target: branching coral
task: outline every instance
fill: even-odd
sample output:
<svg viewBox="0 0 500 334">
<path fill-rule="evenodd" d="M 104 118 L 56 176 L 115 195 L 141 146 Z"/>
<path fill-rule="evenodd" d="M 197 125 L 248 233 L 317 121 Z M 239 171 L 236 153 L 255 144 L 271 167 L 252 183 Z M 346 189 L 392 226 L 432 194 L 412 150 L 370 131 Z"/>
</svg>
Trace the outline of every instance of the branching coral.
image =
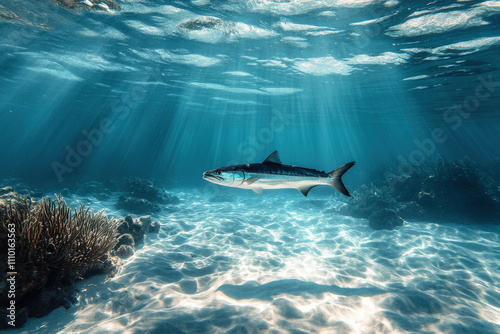
<svg viewBox="0 0 500 334">
<path fill-rule="evenodd" d="M 43 288 L 47 282 L 55 283 L 65 278 L 79 278 L 88 270 L 106 260 L 107 253 L 112 250 L 116 242 L 116 224 L 109 221 L 102 211 L 95 213 L 82 205 L 77 209 L 72 210 L 61 197 L 54 200 L 44 198 L 37 203 L 27 199 L 21 202 L 7 204 L 0 214 L 0 233 L 8 233 L 14 225 L 16 245 L 16 268 L 19 273 L 20 284 L 24 293 Z"/>
</svg>

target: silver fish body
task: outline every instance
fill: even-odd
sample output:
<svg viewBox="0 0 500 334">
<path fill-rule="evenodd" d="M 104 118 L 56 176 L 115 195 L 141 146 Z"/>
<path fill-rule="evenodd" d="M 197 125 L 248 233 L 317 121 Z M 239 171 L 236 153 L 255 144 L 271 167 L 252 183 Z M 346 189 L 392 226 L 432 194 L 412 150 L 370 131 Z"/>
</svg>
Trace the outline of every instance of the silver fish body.
<svg viewBox="0 0 500 334">
<path fill-rule="evenodd" d="M 208 181 L 220 185 L 253 190 L 257 194 L 262 194 L 262 189 L 277 189 L 294 188 L 299 190 L 306 197 L 313 187 L 320 185 L 330 185 L 346 196 L 351 196 L 341 181 L 342 175 L 356 163 L 352 162 L 348 163 L 329 173 L 296 166 L 282 164 L 276 150 L 263 163 L 243 164 L 224 167 L 208 171 L 203 174 L 203 178 Z"/>
</svg>

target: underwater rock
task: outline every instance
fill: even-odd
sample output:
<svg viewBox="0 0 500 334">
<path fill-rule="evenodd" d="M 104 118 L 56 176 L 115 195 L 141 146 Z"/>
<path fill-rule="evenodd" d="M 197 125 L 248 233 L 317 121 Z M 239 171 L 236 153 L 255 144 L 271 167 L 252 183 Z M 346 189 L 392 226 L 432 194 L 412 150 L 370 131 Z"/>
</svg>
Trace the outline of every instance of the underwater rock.
<svg viewBox="0 0 500 334">
<path fill-rule="evenodd" d="M 219 194 L 214 194 L 214 195 L 210 197 L 209 202 L 215 203 L 226 202 L 234 202 L 235 200 L 235 198 L 231 195 L 227 193 L 217 193 Z"/>
<path fill-rule="evenodd" d="M 122 218 L 122 219 L 117 220 L 117 233 L 118 235 L 127 234 L 129 233 L 129 222 Z M 129 216 L 127 216 L 131 218 L 133 217 Z"/>
<path fill-rule="evenodd" d="M 28 316 L 38 318 L 45 316 L 58 307 L 62 306 L 66 309 L 70 309 L 71 304 L 75 304 L 77 300 L 75 296 L 77 291 L 72 280 L 65 280 L 64 284 L 57 286 L 43 289 L 25 296 L 26 305 Z"/>
<path fill-rule="evenodd" d="M 153 222 L 151 216 L 145 216 L 138 218 L 133 218 L 129 215 L 117 220 L 117 232 L 119 235 L 117 239 L 117 243 L 114 248 L 116 256 L 123 259 L 127 258 L 133 255 L 135 250 L 135 246 L 143 242 L 145 233 L 148 232 L 158 233 L 161 225 L 157 222 Z"/>
<path fill-rule="evenodd" d="M 368 219 L 370 227 L 376 230 L 385 229 L 393 229 L 404 224 L 404 220 L 400 217 L 397 214 L 394 210 L 390 209 L 382 209 L 370 215 Z"/>
<path fill-rule="evenodd" d="M 152 221 L 152 217 L 150 216 L 141 216 L 143 217 L 139 217 L 139 222 L 140 220 L 141 224 L 146 231 L 148 230 L 150 225 L 151 225 Z"/>
<path fill-rule="evenodd" d="M 132 236 L 135 244 L 142 242 L 144 236 L 145 230 L 142 225 L 139 219 L 135 219 L 128 215 L 125 217 L 117 220 L 117 231 L 119 235 L 125 235 L 127 234 Z"/>
<path fill-rule="evenodd" d="M 161 203 L 166 204 L 173 205 L 178 204 L 180 203 L 180 199 L 176 196 L 168 194 L 169 193 L 164 192 L 161 196 Z"/>
<path fill-rule="evenodd" d="M 149 180 L 144 179 L 135 177 L 136 178 L 127 178 L 125 182 L 125 190 L 133 197 L 144 199 L 153 202 L 164 204 L 177 204 L 180 202 L 178 197 L 169 194 L 154 187 L 153 182 Z"/>
<path fill-rule="evenodd" d="M 142 226 L 146 233 L 158 233 L 160 229 L 160 225 L 158 221 L 153 222 L 151 216 L 142 216 L 144 217 L 140 217 L 139 220 L 141 222 Z"/>
<path fill-rule="evenodd" d="M 151 216 L 143 216 L 139 218 L 134 218 L 130 215 L 128 215 L 123 218 L 117 220 L 117 232 L 119 236 L 118 239 L 121 240 L 120 238 L 124 238 L 123 241 L 116 246 L 115 245 L 115 249 L 118 249 L 119 245 L 126 244 L 129 245 L 134 246 L 142 242 L 144 237 L 144 233 L 158 233 L 160 228 L 160 222 L 153 222 Z M 132 237 L 134 243 L 125 242 L 129 237 L 122 237 L 125 235 Z"/>
<path fill-rule="evenodd" d="M 406 219 L 424 219 L 436 222 L 483 223 L 489 223 L 498 224 L 500 220 L 500 193 L 495 177 L 498 173 L 491 169 L 482 167 L 467 157 L 457 160 L 439 157 L 436 161 L 427 161 L 418 168 L 414 169 L 411 175 L 399 175 L 400 171 L 394 169 L 390 166 L 384 169 L 386 172 L 375 177 L 370 185 L 363 185 L 359 191 L 353 193 L 353 198 L 338 209 L 340 213 L 358 218 L 367 218 L 373 213 L 381 209 L 393 209 L 402 217 Z M 388 182 L 390 188 L 385 186 Z"/>
<path fill-rule="evenodd" d="M 499 208 L 494 197 L 494 190 L 492 187 L 496 182 L 487 181 L 492 179 L 477 164 L 467 157 L 460 160 L 456 160 L 441 158 L 429 165 L 428 170 L 429 176 L 424 179 L 417 197 L 417 201 L 421 206 L 431 217 L 443 221 L 452 221 L 465 223 L 478 222 L 485 223 L 494 222 L 498 223 L 495 218 L 499 216 Z"/>
<path fill-rule="evenodd" d="M 117 250 L 120 246 L 124 245 L 128 245 L 133 247 L 135 244 L 133 236 L 130 234 L 122 234 L 124 235 L 120 235 L 117 239 L 117 243 L 115 246 L 115 250 Z"/>
<path fill-rule="evenodd" d="M 160 226 L 161 227 L 159 222 L 157 221 L 154 222 L 153 221 L 149 227 L 149 228 L 148 232 L 151 233 L 157 234 L 160 230 Z"/>
<path fill-rule="evenodd" d="M 120 266 L 120 263 L 118 259 L 110 254 L 100 259 L 100 262 L 93 265 L 87 270 L 83 276 L 83 278 L 87 278 L 96 275 L 107 275 L 107 277 L 113 277 L 117 273 Z"/>
<path fill-rule="evenodd" d="M 404 203 L 398 208 L 397 208 L 396 212 L 398 215 L 406 220 L 409 219 L 419 219 L 424 218 L 424 211 L 420 205 L 414 201 L 410 201 L 412 202 Z"/>
<path fill-rule="evenodd" d="M 76 193 L 83 196 L 87 196 L 89 195 L 94 197 L 99 200 L 106 200 L 110 198 L 111 191 L 103 184 L 100 182 L 96 181 L 92 181 L 80 185 Z"/>
<path fill-rule="evenodd" d="M 125 259 L 131 257 L 134 253 L 134 249 L 129 245 L 121 245 L 116 251 L 116 255 L 122 259 Z"/>
<path fill-rule="evenodd" d="M 134 223 L 129 224 L 129 232 L 132 236 L 134 238 L 134 242 L 137 244 L 142 242 L 144 238 L 145 230 L 140 222 L 136 219 L 132 222 Z"/>
<path fill-rule="evenodd" d="M 160 212 L 161 210 L 160 206 L 157 204 L 141 198 L 130 197 L 120 196 L 117 204 L 116 205 L 116 209 L 123 209 L 132 213 L 137 214 L 153 213 Z"/>
<path fill-rule="evenodd" d="M 145 199 L 152 201 L 156 201 L 159 200 L 159 191 L 154 186 L 152 181 L 136 177 L 132 178 L 127 178 L 125 181 L 125 190 L 135 197 Z"/>
<path fill-rule="evenodd" d="M 352 198 L 347 201 L 348 205 L 339 207 L 339 213 L 357 218 L 367 218 L 376 211 L 383 209 L 393 209 L 397 207 L 396 201 L 392 194 L 391 189 L 386 186 L 377 186 L 373 184 L 361 186 L 360 190 L 353 193 Z"/>
<path fill-rule="evenodd" d="M 178 204 L 180 201 L 178 197 L 169 194 L 154 187 L 153 183 L 149 180 L 138 178 L 127 178 L 123 189 L 128 192 L 128 196 L 120 196 L 119 201 L 116 206 L 119 209 L 123 209 L 135 214 L 140 214 L 155 213 L 161 211 L 162 209 L 161 205 L 165 204 L 172 205 Z"/>
</svg>

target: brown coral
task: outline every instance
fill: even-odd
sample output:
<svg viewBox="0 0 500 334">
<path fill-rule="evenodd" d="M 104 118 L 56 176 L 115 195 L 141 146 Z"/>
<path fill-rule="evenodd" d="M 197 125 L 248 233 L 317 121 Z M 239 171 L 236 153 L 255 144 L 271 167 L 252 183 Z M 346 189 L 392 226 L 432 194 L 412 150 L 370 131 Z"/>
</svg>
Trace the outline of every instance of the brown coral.
<svg viewBox="0 0 500 334">
<path fill-rule="evenodd" d="M 73 211 L 61 197 L 54 200 L 44 198 L 38 202 L 33 202 L 27 198 L 20 202 L 7 204 L 0 212 L 0 233 L 11 234 L 13 229 L 15 237 L 16 262 L 15 266 L 18 273 L 18 284 L 22 289 L 21 294 L 41 289 L 49 282 L 57 285 L 57 282 L 65 278 L 79 278 L 89 269 L 106 261 L 108 252 L 113 249 L 116 242 L 116 223 L 109 221 L 102 211 L 95 213 L 82 205 Z"/>
</svg>

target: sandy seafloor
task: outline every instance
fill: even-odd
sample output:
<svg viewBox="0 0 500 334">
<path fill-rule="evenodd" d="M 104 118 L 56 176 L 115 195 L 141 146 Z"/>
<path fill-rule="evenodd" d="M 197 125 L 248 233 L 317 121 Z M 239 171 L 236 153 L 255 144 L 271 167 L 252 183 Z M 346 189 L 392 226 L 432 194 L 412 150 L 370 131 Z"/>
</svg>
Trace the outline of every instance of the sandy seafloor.
<svg viewBox="0 0 500 334">
<path fill-rule="evenodd" d="M 159 235 L 148 235 L 133 257 L 124 261 L 121 271 L 112 280 L 99 276 L 77 283 L 80 291 L 79 303 L 66 310 L 61 307 L 43 318 L 29 320 L 22 329 L 8 331 L 15 333 L 323 333 L 500 333 L 500 226 L 473 226 L 411 222 L 396 230 L 373 231 L 366 220 L 350 218 L 335 213 L 334 206 L 340 204 L 332 198 L 314 195 L 306 199 L 296 192 L 267 192 L 260 197 L 244 191 L 236 193 L 234 202 L 214 203 L 201 191 L 171 191 L 181 199 L 181 203 L 152 217 L 162 223 Z M 125 212 L 113 208 L 117 198 L 102 202 L 75 196 L 65 200 L 91 200 L 93 209 L 105 208 L 109 215 L 124 216 Z"/>
</svg>

